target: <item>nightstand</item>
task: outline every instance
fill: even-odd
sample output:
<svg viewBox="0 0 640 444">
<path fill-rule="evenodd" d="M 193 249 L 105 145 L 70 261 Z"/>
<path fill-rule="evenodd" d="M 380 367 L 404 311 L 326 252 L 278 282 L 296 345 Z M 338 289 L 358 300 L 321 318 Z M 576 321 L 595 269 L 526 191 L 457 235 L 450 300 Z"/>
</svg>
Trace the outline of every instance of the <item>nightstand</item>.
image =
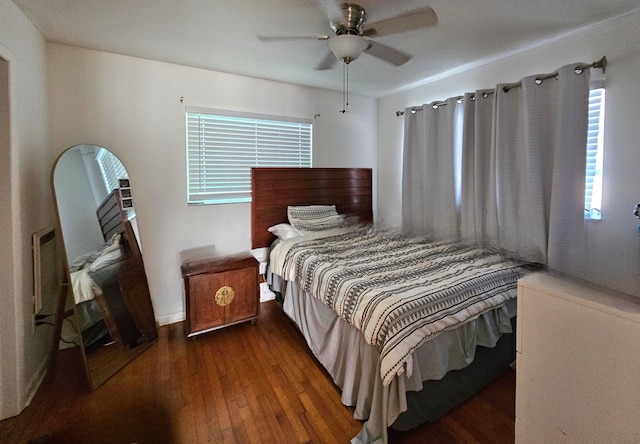
<svg viewBox="0 0 640 444">
<path fill-rule="evenodd" d="M 215 257 L 193 261 L 186 261 L 181 268 L 185 287 L 186 307 L 186 335 L 190 337 L 242 322 L 250 321 L 254 323 L 259 316 L 259 264 L 250 253 L 242 253 L 230 256 Z"/>
</svg>

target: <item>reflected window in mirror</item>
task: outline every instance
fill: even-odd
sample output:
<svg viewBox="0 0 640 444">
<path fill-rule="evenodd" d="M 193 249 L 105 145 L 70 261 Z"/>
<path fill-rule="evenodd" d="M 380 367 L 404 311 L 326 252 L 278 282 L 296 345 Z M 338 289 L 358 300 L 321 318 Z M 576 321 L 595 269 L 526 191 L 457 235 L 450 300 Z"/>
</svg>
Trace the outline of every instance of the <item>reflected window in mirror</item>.
<svg viewBox="0 0 640 444">
<path fill-rule="evenodd" d="M 133 203 L 128 173 L 124 166 L 117 156 L 105 148 L 100 148 L 95 155 L 95 160 L 98 165 L 107 194 L 115 189 L 119 189 L 121 200 L 123 204 L 123 208 L 126 212 L 129 220 L 135 219 L 135 211 Z"/>
<path fill-rule="evenodd" d="M 107 193 L 120 186 L 120 179 L 129 179 L 128 173 L 118 158 L 113 153 L 101 147 L 96 154 L 96 161 L 100 169 Z"/>
</svg>

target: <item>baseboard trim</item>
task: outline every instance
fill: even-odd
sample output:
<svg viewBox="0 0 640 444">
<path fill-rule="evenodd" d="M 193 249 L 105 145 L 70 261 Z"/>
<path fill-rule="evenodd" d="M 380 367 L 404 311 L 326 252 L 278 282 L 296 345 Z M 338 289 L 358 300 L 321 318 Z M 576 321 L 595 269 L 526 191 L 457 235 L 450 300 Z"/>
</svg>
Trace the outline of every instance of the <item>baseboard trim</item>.
<svg viewBox="0 0 640 444">
<path fill-rule="evenodd" d="M 186 318 L 184 310 L 183 312 L 179 312 L 167 315 L 161 316 L 157 316 L 156 321 L 158 325 L 162 326 L 184 321 Z"/>
</svg>

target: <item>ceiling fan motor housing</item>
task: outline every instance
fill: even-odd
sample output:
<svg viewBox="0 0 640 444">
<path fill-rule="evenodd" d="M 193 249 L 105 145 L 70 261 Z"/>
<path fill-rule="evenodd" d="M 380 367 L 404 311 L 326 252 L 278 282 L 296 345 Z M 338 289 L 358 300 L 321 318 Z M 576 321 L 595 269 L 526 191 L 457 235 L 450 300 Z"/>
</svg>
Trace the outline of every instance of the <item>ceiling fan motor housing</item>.
<svg viewBox="0 0 640 444">
<path fill-rule="evenodd" d="M 373 37 L 378 37 L 435 26 L 439 22 L 434 10 L 427 6 L 405 13 L 381 20 L 365 26 L 368 17 L 363 7 L 354 3 L 343 3 L 340 7 L 340 12 L 334 15 L 334 10 L 328 11 L 330 18 L 330 26 L 336 35 L 293 36 L 275 37 L 258 37 L 262 41 L 310 40 L 309 39 L 326 41 L 330 51 L 316 68 L 318 70 L 330 69 L 334 64 L 336 59 L 342 61 L 346 65 L 355 60 L 365 51 L 372 56 L 395 66 L 400 66 L 412 59 L 410 55 L 371 39 Z M 331 3 L 337 0 L 322 0 Z"/>
<path fill-rule="evenodd" d="M 331 27 L 336 33 L 338 35 L 350 34 L 355 35 L 360 35 L 366 22 L 367 16 L 364 8 L 356 4 L 350 3 L 343 3 L 342 7 L 344 19 L 344 23 L 331 23 Z"/>
</svg>

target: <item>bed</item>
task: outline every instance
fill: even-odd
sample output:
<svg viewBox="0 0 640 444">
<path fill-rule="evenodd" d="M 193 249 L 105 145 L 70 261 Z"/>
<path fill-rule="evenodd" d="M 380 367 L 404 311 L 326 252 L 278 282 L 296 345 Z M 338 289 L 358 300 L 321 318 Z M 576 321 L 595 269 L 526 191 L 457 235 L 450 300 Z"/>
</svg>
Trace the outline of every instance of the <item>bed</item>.
<svg viewBox="0 0 640 444">
<path fill-rule="evenodd" d="M 524 264 L 502 258 L 497 260 L 494 252 L 479 251 L 473 247 L 404 236 L 385 230 L 372 229 L 372 170 L 356 168 L 313 168 L 309 169 L 253 168 L 252 173 L 252 248 L 270 248 L 267 276 L 270 287 L 279 297 L 283 310 L 298 327 L 313 354 L 325 368 L 340 389 L 343 404 L 353 407 L 355 418 L 363 421 L 363 430 L 351 441 L 355 443 L 387 442 L 387 428 L 406 430 L 436 418 L 470 397 L 504 371 L 515 358 L 515 303 L 517 279 L 528 271 Z M 333 207 L 345 223 L 317 230 L 290 233 L 292 211 Z M 432 261 L 446 264 L 444 275 L 432 278 L 426 273 L 435 250 L 465 259 L 455 262 L 452 258 Z M 436 311 L 425 312 L 424 294 L 427 288 L 435 294 L 445 297 L 445 316 Z M 356 253 L 355 243 L 365 246 L 366 253 Z M 406 278 L 397 273 L 404 268 L 414 277 Z M 479 276 L 494 265 L 498 271 Z M 463 276 L 471 285 L 458 285 Z M 443 305 L 439 298 L 431 306 Z M 462 299 L 460 291 L 462 287 L 466 289 Z"/>
<path fill-rule="evenodd" d="M 70 263 L 70 276 L 75 305 L 75 312 L 85 351 L 89 351 L 97 346 L 117 342 L 129 348 L 134 348 L 141 343 L 155 340 L 157 336 L 155 324 L 146 313 L 149 313 L 149 297 L 143 297 L 147 284 L 145 279 L 140 279 L 144 274 L 144 267 L 140 250 L 131 222 L 120 204 L 118 190 L 113 190 L 95 211 L 105 243 L 100 247 L 80 256 Z"/>
</svg>

